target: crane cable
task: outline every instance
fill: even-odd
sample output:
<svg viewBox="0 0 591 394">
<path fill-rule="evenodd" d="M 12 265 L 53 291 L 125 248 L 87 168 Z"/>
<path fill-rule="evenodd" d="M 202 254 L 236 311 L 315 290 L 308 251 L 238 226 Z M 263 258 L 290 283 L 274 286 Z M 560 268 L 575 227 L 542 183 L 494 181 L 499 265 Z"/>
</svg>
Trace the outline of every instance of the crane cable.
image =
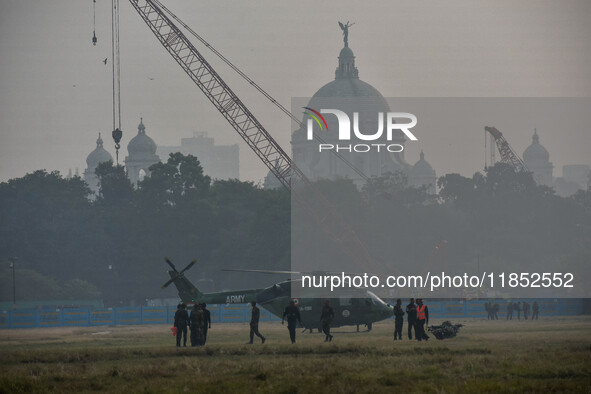
<svg viewBox="0 0 591 394">
<path fill-rule="evenodd" d="M 116 162 L 118 166 L 118 155 L 120 147 L 120 141 L 122 136 L 121 125 L 121 106 L 120 83 L 120 61 L 119 38 L 119 0 L 112 0 L 112 72 L 113 94 L 113 129 L 112 136 L 115 142 L 116 154 Z"/>
<path fill-rule="evenodd" d="M 303 129 L 306 127 L 299 119 L 248 76 L 219 52 L 203 38 L 199 35 L 171 11 L 158 0 L 150 0 L 167 13 L 182 26 L 210 50 L 220 59 L 225 63 L 257 90 L 273 104 L 277 107 Z M 356 173 L 367 182 L 371 178 L 365 174 L 341 154 L 335 150 L 329 151 L 334 154 Z M 326 142 L 320 137 L 314 134 L 314 138 L 321 143 L 325 144 Z"/>
<path fill-rule="evenodd" d="M 92 40 L 93 46 L 96 46 L 97 42 L 96 33 L 96 0 L 93 0 L 93 36 Z"/>
</svg>

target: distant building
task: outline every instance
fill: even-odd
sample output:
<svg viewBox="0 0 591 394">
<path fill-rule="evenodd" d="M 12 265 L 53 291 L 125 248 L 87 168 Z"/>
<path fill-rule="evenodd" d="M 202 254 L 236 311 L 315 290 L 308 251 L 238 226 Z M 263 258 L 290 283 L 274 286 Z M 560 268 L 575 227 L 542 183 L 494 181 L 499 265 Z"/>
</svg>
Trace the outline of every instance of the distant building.
<svg viewBox="0 0 591 394">
<path fill-rule="evenodd" d="M 554 188 L 557 194 L 563 197 L 569 196 L 575 193 L 579 190 L 586 190 L 588 187 L 589 178 L 591 169 L 589 165 L 579 164 L 575 165 L 565 165 L 562 169 L 563 176 L 554 179 Z"/>
<path fill-rule="evenodd" d="M 128 177 L 133 184 L 137 186 L 138 181 L 142 181 L 143 177 L 150 174 L 149 167 L 154 164 L 160 161 L 158 155 L 156 155 L 157 145 L 146 133 L 142 117 L 138 126 L 138 133 L 135 137 L 131 139 L 127 146 L 128 155 L 125 159 L 125 165 Z"/>
<path fill-rule="evenodd" d="M 539 137 L 535 129 L 532 139 L 532 144 L 526 148 L 523 154 L 523 160 L 528 170 L 532 172 L 534 180 L 540 185 L 553 186 L 553 165 L 549 159 L 549 153 L 544 146 L 539 143 Z"/>
<path fill-rule="evenodd" d="M 386 100 L 378 90 L 359 78 L 359 71 L 355 64 L 355 56 L 347 41 L 339 54 L 334 80 L 326 84 L 317 91 L 308 102 L 307 107 L 319 109 L 324 108 L 336 108 L 335 104 L 348 115 L 350 119 L 354 119 L 354 112 L 359 113 L 359 130 L 377 130 L 378 124 L 377 113 L 390 113 L 390 108 Z M 293 159 L 296 164 L 310 180 L 327 179 L 350 179 L 358 186 L 362 186 L 365 181 L 357 172 L 335 155 L 326 152 L 318 153 L 318 141 L 311 141 L 307 139 L 307 130 L 303 127 L 293 132 L 291 142 Z M 412 166 L 404 160 L 404 151 L 391 153 L 383 149 L 379 152 L 373 152 L 369 154 L 351 152 L 344 150 L 338 152 L 344 157 L 355 167 L 367 176 L 378 176 L 399 171 L 408 174 Z M 328 144 L 337 145 L 342 142 L 338 140 L 338 133 L 325 131 L 321 138 Z M 385 137 L 374 142 L 405 145 L 407 139 L 401 134 L 396 134 L 391 141 L 386 141 Z M 327 130 L 338 130 L 338 122 L 335 116 L 326 116 Z M 364 142 L 352 138 L 351 143 Z"/>
<path fill-rule="evenodd" d="M 572 165 L 567 165 L 563 166 L 562 171 L 563 177 L 565 181 L 575 183 L 581 189 L 586 189 L 589 187 L 590 175 L 591 169 L 589 165 L 585 164 L 576 164 Z"/>
<path fill-rule="evenodd" d="M 160 146 L 156 149 L 159 155 L 163 160 L 167 160 L 170 154 L 179 152 L 185 155 L 193 155 L 199 160 L 204 170 L 204 173 L 214 179 L 239 179 L 239 147 L 237 144 L 231 145 L 215 145 L 214 138 L 209 137 L 204 133 L 196 133 L 190 138 L 182 138 L 180 146 Z"/>
<path fill-rule="evenodd" d="M 532 144 L 526 148 L 523 154 L 523 159 L 526 166 L 532 173 L 534 179 L 538 185 L 543 185 L 553 187 L 557 195 L 564 197 L 570 196 L 578 191 L 587 189 L 589 180 L 590 166 L 586 164 L 565 165 L 562 169 L 563 177 L 553 177 L 553 165 L 549 159 L 549 153 L 544 146 L 539 143 L 539 137 L 536 129 L 532 138 Z"/>
<path fill-rule="evenodd" d="M 96 148 L 88 155 L 86 160 L 87 166 L 83 173 L 83 177 L 85 181 L 88 185 L 91 190 L 96 194 L 99 188 L 98 183 L 98 178 L 95 173 L 95 171 L 99 163 L 113 161 L 112 155 L 103 148 L 103 141 L 100 132 L 98 138 L 96 141 Z M 71 171 L 70 169 L 69 177 L 71 177 Z"/>
<path fill-rule="evenodd" d="M 424 158 L 424 153 L 421 151 L 419 160 L 410 170 L 408 177 L 408 182 L 410 186 L 419 187 L 427 186 L 427 192 L 431 194 L 436 194 L 436 179 L 437 179 L 435 170 L 432 167 Z"/>
</svg>

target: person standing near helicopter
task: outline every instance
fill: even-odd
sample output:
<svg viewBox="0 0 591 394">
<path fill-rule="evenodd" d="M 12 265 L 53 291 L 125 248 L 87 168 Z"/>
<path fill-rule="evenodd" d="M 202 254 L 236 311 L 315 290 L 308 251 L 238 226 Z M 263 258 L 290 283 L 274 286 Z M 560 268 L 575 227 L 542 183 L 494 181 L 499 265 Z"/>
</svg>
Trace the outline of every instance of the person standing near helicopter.
<svg viewBox="0 0 591 394">
<path fill-rule="evenodd" d="M 417 311 L 415 302 L 414 298 L 411 298 L 409 303 L 406 307 L 407 320 L 408 328 L 408 334 L 409 340 L 412 340 L 412 333 L 413 327 L 415 330 L 415 338 L 417 335 L 417 333 L 415 325 L 416 325 Z"/>
<path fill-rule="evenodd" d="M 283 325 L 286 318 L 288 322 L 288 328 L 291 341 L 292 344 L 295 344 L 296 340 L 296 328 L 298 323 L 303 326 L 301 322 L 300 312 L 298 308 L 295 304 L 295 300 L 291 300 L 289 305 L 285 308 L 282 319 L 282 323 Z"/>
<path fill-rule="evenodd" d="M 333 337 L 330 333 L 330 325 L 334 317 L 334 311 L 332 307 L 330 307 L 328 300 L 324 300 L 324 305 L 322 309 L 320 320 L 322 325 L 322 330 L 325 335 L 325 342 L 332 342 Z"/>
<path fill-rule="evenodd" d="M 405 312 L 402 309 L 402 303 L 401 299 L 397 299 L 396 304 L 393 309 L 394 314 L 395 318 L 395 323 L 394 340 L 402 340 L 402 333 L 404 317 Z"/>
<path fill-rule="evenodd" d="M 179 303 L 177 306 L 177 310 L 174 316 L 174 325 L 177 329 L 176 336 L 176 346 L 179 347 L 181 346 L 181 336 L 184 340 L 183 346 L 187 347 L 186 346 L 187 338 L 187 327 L 189 320 L 189 316 L 184 303 Z"/>
</svg>

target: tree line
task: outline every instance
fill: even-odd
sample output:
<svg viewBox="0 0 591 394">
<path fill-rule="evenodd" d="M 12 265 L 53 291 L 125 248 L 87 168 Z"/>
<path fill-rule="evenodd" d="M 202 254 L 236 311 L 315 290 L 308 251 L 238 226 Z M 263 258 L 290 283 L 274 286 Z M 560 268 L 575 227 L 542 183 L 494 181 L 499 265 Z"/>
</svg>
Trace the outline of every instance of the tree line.
<svg viewBox="0 0 591 394">
<path fill-rule="evenodd" d="M 169 277 L 162 257 L 168 256 L 180 270 L 194 258 L 198 263 L 186 274 L 193 282 L 214 283 L 212 291 L 271 285 L 277 278 L 260 275 L 225 272 L 221 268 L 256 268 L 285 270 L 290 268 L 291 202 L 287 190 L 267 190 L 256 184 L 237 180 L 213 180 L 205 174 L 197 158 L 175 153 L 167 161 L 153 165 L 148 176 L 135 187 L 130 183 L 122 166 L 114 166 L 112 162 L 100 163 L 96 170 L 99 182 L 98 194 L 93 195 L 87 184 L 79 177 L 65 178 L 58 173 L 41 170 L 0 184 L 0 260 L 7 262 L 0 269 L 0 299 L 8 302 L 12 297 L 12 278 L 7 259 L 17 257 L 17 299 L 28 300 L 59 298 L 102 298 L 107 305 L 142 303 L 149 297 L 176 297 L 174 285 L 162 291 L 160 287 Z M 536 185 L 530 173 L 517 173 L 509 166 L 499 163 L 470 178 L 453 173 L 438 179 L 439 195 L 429 194 L 426 189 L 410 187 L 405 176 L 399 173 L 374 178 L 360 189 L 349 180 L 317 181 L 315 186 L 343 210 L 345 219 L 354 224 L 362 240 L 368 228 L 378 226 L 389 229 L 382 239 L 363 239 L 370 244 L 386 244 L 397 251 L 397 263 L 402 266 L 444 260 L 473 267 L 477 258 L 484 264 L 490 262 L 509 267 L 516 262 L 542 261 L 567 266 L 585 266 L 591 259 L 591 190 L 581 191 L 568 198 L 558 197 L 551 188 Z"/>
</svg>

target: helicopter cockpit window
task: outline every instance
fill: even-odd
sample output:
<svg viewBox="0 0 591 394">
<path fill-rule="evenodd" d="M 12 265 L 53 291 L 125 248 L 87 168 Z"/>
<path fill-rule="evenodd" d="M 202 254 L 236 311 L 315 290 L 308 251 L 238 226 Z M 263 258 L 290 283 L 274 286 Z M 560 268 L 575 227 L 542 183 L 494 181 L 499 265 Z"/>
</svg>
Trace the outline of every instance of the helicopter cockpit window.
<svg viewBox="0 0 591 394">
<path fill-rule="evenodd" d="M 383 305 L 387 305 L 384 301 L 373 293 L 369 291 L 367 291 L 367 293 L 374 304 Z"/>
</svg>

